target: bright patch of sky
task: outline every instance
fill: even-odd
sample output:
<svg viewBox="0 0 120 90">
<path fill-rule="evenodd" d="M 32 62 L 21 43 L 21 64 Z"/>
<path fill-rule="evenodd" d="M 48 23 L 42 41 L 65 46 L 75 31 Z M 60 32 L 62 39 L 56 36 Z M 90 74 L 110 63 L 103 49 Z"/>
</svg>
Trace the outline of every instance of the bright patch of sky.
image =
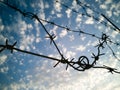
<svg viewBox="0 0 120 90">
<path fill-rule="evenodd" d="M 113 74 L 109 73 L 104 69 L 94 69 L 94 68 L 81 72 L 75 70 L 69 66 L 67 71 L 65 70 L 66 64 L 59 63 L 56 68 L 52 67 L 57 63 L 57 61 L 53 61 L 45 58 L 34 56 L 15 51 L 12 53 L 8 50 L 5 49 L 4 51 L 0 52 L 0 90 L 59 90 L 120 90 L 120 74 Z M 120 34 L 109 27 L 105 26 L 103 21 L 107 22 L 107 20 L 99 14 L 95 12 L 88 8 L 86 8 L 86 13 L 87 11 L 88 16 L 82 14 L 85 14 L 85 10 L 77 4 L 76 0 L 59 0 L 56 3 L 55 0 L 33 0 L 35 1 L 27 0 L 8 0 L 10 4 L 15 6 L 21 9 L 21 10 L 35 13 L 41 19 L 41 21 L 49 33 L 55 37 L 54 39 L 60 50 L 67 59 L 75 58 L 76 60 L 82 55 L 89 57 L 91 64 L 92 60 L 91 55 L 97 52 L 97 48 L 93 47 L 98 44 L 99 40 L 93 36 L 87 35 L 77 32 L 73 32 L 46 22 L 43 20 L 46 20 L 62 26 L 70 28 L 72 30 L 81 30 L 85 32 L 94 34 L 100 37 L 102 34 L 102 32 L 110 36 L 111 40 L 115 42 L 120 42 Z M 19 13 L 12 9 L 7 7 L 0 3 L 0 44 L 4 45 L 7 38 L 11 44 L 17 41 L 16 48 L 33 52 L 53 57 L 60 58 L 59 54 L 52 42 L 50 41 L 49 37 L 41 25 L 37 20 L 30 19 L 23 16 Z M 120 28 L 120 0 L 92 0 L 94 1 L 86 0 L 77 0 L 83 2 L 82 7 L 84 3 L 91 7 L 96 11 L 104 14 L 116 25 Z M 112 54 L 111 50 L 107 46 L 102 52 L 107 54 L 102 56 L 101 56 L 99 61 L 97 65 L 107 65 L 116 68 L 120 71 L 120 63 Z M 120 58 L 120 46 L 117 46 L 114 44 L 109 43 L 111 47 L 115 52 L 117 57 Z M 90 15 L 98 17 L 99 21 L 94 20 L 94 18 L 89 16 Z M 113 26 L 109 23 L 106 23 L 110 26 Z M 0 0 L 1 1 L 8 1 L 6 0 Z M 65 7 L 66 4 L 69 8 Z"/>
</svg>

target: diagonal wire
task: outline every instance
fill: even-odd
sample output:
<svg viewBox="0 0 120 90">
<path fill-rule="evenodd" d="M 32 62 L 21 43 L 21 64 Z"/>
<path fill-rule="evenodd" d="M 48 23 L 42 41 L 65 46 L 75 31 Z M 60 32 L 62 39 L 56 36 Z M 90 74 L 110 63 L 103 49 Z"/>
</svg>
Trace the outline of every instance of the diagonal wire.
<svg viewBox="0 0 120 90">
<path fill-rule="evenodd" d="M 111 25 L 108 25 L 107 22 L 104 21 L 100 22 L 102 24 L 106 26 L 109 26 L 110 28 L 113 29 L 114 31 L 116 31 L 120 33 L 120 29 L 112 22 L 104 14 L 100 13 L 95 10 L 94 10 L 89 6 L 87 4 L 84 4 L 81 2 L 80 1 L 76 0 L 78 3 L 77 4 L 83 7 L 84 11 L 86 12 L 86 14 L 81 13 L 75 10 L 75 9 L 73 9 L 68 6 L 62 3 L 62 2 L 60 2 L 58 0 L 56 0 L 56 2 L 61 4 L 63 6 L 69 9 L 73 12 L 77 13 L 77 14 L 81 14 L 82 16 L 87 16 L 87 17 L 90 17 L 93 18 L 94 20 L 96 20 L 96 21 L 100 21 L 100 19 L 98 17 L 96 17 L 87 13 L 85 9 L 86 6 L 87 8 L 91 9 L 93 12 L 96 12 L 97 14 L 99 14 L 103 17 L 109 22 L 111 23 Z M 82 6 L 81 4 L 83 4 Z M 113 25 L 111 26 L 111 25 Z M 112 26 L 114 26 L 112 27 Z M 114 27 L 114 28 L 113 28 Z M 117 29 L 117 30 L 116 30 Z"/>
<path fill-rule="evenodd" d="M 31 12 L 24 12 L 21 10 L 9 4 L 8 5 L 8 1 L 7 3 L 0 1 L 2 3 L 15 10 L 22 14 L 24 16 L 32 19 L 36 19 L 41 25 L 45 31 L 49 36 L 49 37 L 53 43 L 61 57 L 63 57 L 62 52 L 61 54 L 60 50 L 57 45 L 56 42 L 55 43 L 53 36 L 52 38 L 52 34 L 51 36 L 50 34 L 45 27 L 38 17 L 38 16 Z"/>
<path fill-rule="evenodd" d="M 93 12 L 98 14 L 105 18 L 109 23 L 112 23 L 110 24 L 114 27 L 116 27 L 112 29 L 116 31 L 116 28 L 120 34 L 120 28 L 117 27 L 114 23 L 110 21 L 111 20 L 107 18 L 104 14 L 97 11 L 91 7 L 86 4 L 81 2 L 82 1 L 76 0 L 77 4 L 84 8 L 85 9 L 85 7 L 88 8 L 93 11 Z M 106 23 L 102 22 L 106 25 L 108 24 Z M 86 11 L 87 10 L 85 10 L 85 11 Z"/>
</svg>

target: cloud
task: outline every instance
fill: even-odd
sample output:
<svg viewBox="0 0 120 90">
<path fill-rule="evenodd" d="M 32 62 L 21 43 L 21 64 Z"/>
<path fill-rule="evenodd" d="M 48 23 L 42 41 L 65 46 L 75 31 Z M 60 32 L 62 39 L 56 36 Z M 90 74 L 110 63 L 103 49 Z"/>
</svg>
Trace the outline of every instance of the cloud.
<svg viewBox="0 0 120 90">
<path fill-rule="evenodd" d="M 58 26 L 54 26 L 50 31 L 50 33 L 55 33 L 53 34 L 57 35 Z"/>
<path fill-rule="evenodd" d="M 68 9 L 64 12 L 66 12 L 68 18 L 70 18 L 72 11 L 73 10 Z"/>
<path fill-rule="evenodd" d="M 111 90 L 115 89 L 118 90 L 120 89 L 120 85 L 119 81 L 120 81 L 119 75 L 115 74 L 112 75 L 105 70 L 101 69 L 92 69 L 81 72 L 75 70 L 71 67 L 69 66 L 68 70 L 65 70 L 66 64 L 61 64 L 61 63 L 55 68 L 52 67 L 56 64 L 56 62 L 49 60 L 45 61 L 46 59 L 37 58 L 37 61 L 36 58 L 34 59 L 27 61 L 31 63 L 35 66 L 32 68 L 28 68 L 30 69 L 25 72 L 27 72 L 26 75 L 19 79 L 21 80 L 17 81 L 14 81 L 12 82 L 8 85 L 2 85 L 3 89 L 0 90 L 9 90 L 7 89 L 16 90 L 22 89 L 27 90 L 57 90 L 102 90 L 100 89 L 107 90 Z M 39 22 L 35 20 L 34 23 L 34 25 L 30 24 L 26 24 L 28 23 L 21 19 L 23 18 L 18 16 L 17 21 L 18 19 L 17 23 L 12 25 L 14 25 L 13 29 L 14 28 L 18 34 L 20 38 L 20 49 L 27 49 L 29 50 L 34 43 L 34 42 L 38 43 L 42 40 L 40 35 L 44 33 L 41 33 L 40 31 L 40 27 Z M 60 45 L 65 56 L 65 57 L 69 58 L 73 58 L 78 53 L 68 49 L 70 48 L 68 47 L 64 47 L 70 44 L 67 43 L 67 45 L 65 44 Z M 100 64 L 104 65 L 103 64 L 103 62 L 105 62 L 111 66 L 116 67 L 117 67 L 118 62 L 113 58 L 109 56 L 110 57 L 104 57 L 102 60 Z M 57 32 L 58 28 L 59 27 L 55 26 L 50 31 L 50 33 L 53 33 L 58 36 L 58 34 L 61 38 L 65 39 L 63 38 L 68 34 L 66 30 L 63 30 L 59 33 Z M 48 6 L 44 6 L 43 0 L 42 0 L 36 4 L 38 5 L 39 3 L 39 8 L 37 9 L 43 10 L 38 12 L 40 12 L 39 16 L 42 18 L 45 18 L 45 14 L 44 9 L 45 7 L 48 8 Z M 62 17 L 61 11 L 62 9 L 61 5 L 59 4 L 54 3 L 54 9 L 57 11 L 53 11 L 54 15 L 57 12 L 58 17 Z M 72 48 L 77 51 L 86 51 L 86 45 L 82 45 L 84 44 L 80 45 L 77 45 Z M 4 56 L 0 56 L 0 65 L 4 64 L 7 59 L 8 59 L 6 55 L 2 55 Z M 5 75 L 9 74 L 8 70 L 11 68 L 7 67 L 4 67 L 0 68 L 0 72 L 4 73 L 7 72 Z M 49 56 L 54 57 L 60 58 L 61 57 L 57 53 L 53 54 L 53 48 Z M 85 24 L 92 24 L 94 23 L 92 18 L 86 20 Z M 71 11 L 67 9 L 66 11 L 67 15 L 67 17 L 72 18 L 71 13 Z M 72 41 L 76 39 L 75 35 L 69 35 L 70 41 Z M 81 22 L 81 15 L 78 15 L 76 19 L 76 22 Z M 94 41 L 87 43 L 87 46 L 94 45 L 97 43 Z M 84 34 L 80 39 L 83 41 L 87 40 L 90 38 L 86 38 Z M 117 33 L 114 32 L 111 34 L 113 38 L 116 38 L 117 37 Z M 2 30 L 6 27 L 1 24 L 0 29 Z M 0 36 L 0 40 L 2 40 L 4 38 L 1 34 Z M 28 64 L 22 63 L 21 64 L 27 65 L 24 67 L 28 67 Z M 39 51 L 41 50 L 35 46 L 35 48 Z M 16 69 L 20 69 L 22 67 L 15 67 Z M 118 17 L 119 15 L 119 11 L 118 9 L 117 13 Z M 106 8 L 104 5 L 100 7 Z M 108 62 L 108 58 L 109 59 L 111 63 Z M 33 31 L 33 28 L 35 33 L 31 32 Z M 105 1 L 109 4 L 110 2 Z M 108 12 L 108 14 L 110 13 L 112 12 Z M 47 47 L 48 49 L 51 47 Z M 111 61 L 115 61 L 114 63 Z M 117 7 L 116 11 L 118 8 L 118 6 Z M 45 54 L 48 53 L 47 51 Z M 75 2 L 74 5 L 76 5 Z M 46 50 L 46 48 L 43 49 Z M 24 59 L 23 56 L 22 59 Z M 95 0 L 97 1 L 99 0 Z M 41 17 L 40 15 L 41 13 Z M 29 31 L 29 35 L 28 33 Z"/>
<path fill-rule="evenodd" d="M 61 51 L 63 52 L 64 56 L 68 58 L 72 58 L 75 57 L 76 53 L 74 51 L 66 49 L 68 48 L 66 47 L 62 44 L 59 44 L 62 49 Z"/>
<path fill-rule="evenodd" d="M 1 32 L 0 37 L 0 42 L 6 41 L 5 40 L 5 38 L 3 34 L 2 33 L 5 27 L 3 24 L 1 17 L 0 20 L 0 34 Z"/>
<path fill-rule="evenodd" d="M 86 10 L 88 14 L 92 15 L 94 12 L 90 9 L 87 8 Z"/>
<path fill-rule="evenodd" d="M 4 24 L 3 26 L 2 21 L 0 17 L 0 30 L 1 32 L 4 28 Z"/>
<path fill-rule="evenodd" d="M 8 66 L 5 66 L 0 68 L 0 73 L 7 73 L 9 69 Z"/>
<path fill-rule="evenodd" d="M 101 4 L 100 7 L 102 9 L 107 9 L 107 6 L 105 4 Z"/>
<path fill-rule="evenodd" d="M 85 22 L 85 24 L 94 24 L 94 22 L 93 18 L 88 18 Z"/>
<path fill-rule="evenodd" d="M 66 30 L 62 30 L 60 34 L 59 34 L 61 38 L 65 37 L 67 35 L 67 31 Z"/>
<path fill-rule="evenodd" d="M 116 32 L 113 31 L 111 35 L 113 38 L 117 38 L 115 37 L 120 33 Z"/>
<path fill-rule="evenodd" d="M 112 3 L 112 0 L 106 0 L 105 3 L 105 4 L 109 4 Z"/>
<path fill-rule="evenodd" d="M 54 1 L 54 7 L 55 11 L 60 12 L 61 12 L 62 9 L 61 4 Z M 60 2 L 62 1 L 58 0 L 58 2 Z"/>
<path fill-rule="evenodd" d="M 35 39 L 34 35 L 27 35 L 22 37 L 23 39 L 20 44 L 20 49 L 24 50 L 25 49 L 30 50 L 30 49 L 29 45 L 32 45 Z"/>
<path fill-rule="evenodd" d="M 39 43 L 41 40 L 42 39 L 38 37 L 37 39 L 36 37 L 36 43 Z"/>
<path fill-rule="evenodd" d="M 74 35 L 69 35 L 70 41 L 73 41 L 75 39 Z"/>
<path fill-rule="evenodd" d="M 81 22 L 82 20 L 82 15 L 80 14 L 78 14 L 76 20 L 76 22 Z"/>
<path fill-rule="evenodd" d="M 72 58 L 75 57 L 76 53 L 72 51 L 67 51 L 66 54 L 67 59 L 68 58 Z"/>
<path fill-rule="evenodd" d="M 74 49 L 78 50 L 76 51 L 83 51 L 87 48 L 85 47 L 86 46 L 80 45 Z"/>
<path fill-rule="evenodd" d="M 0 65 L 2 65 L 7 59 L 7 55 L 0 55 Z"/>
</svg>

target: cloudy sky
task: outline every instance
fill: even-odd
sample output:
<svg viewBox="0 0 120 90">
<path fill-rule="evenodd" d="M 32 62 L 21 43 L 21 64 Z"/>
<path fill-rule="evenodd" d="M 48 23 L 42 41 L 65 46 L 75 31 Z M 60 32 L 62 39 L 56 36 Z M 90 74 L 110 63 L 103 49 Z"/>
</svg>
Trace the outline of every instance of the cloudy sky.
<svg viewBox="0 0 120 90">
<path fill-rule="evenodd" d="M 114 73 L 115 74 L 108 73 L 108 70 L 104 69 L 98 69 L 92 68 L 83 72 L 76 71 L 71 67 L 69 65 L 68 70 L 65 70 L 66 67 L 67 66 L 61 63 L 54 68 L 53 66 L 58 62 L 52 60 L 23 53 L 15 51 L 11 54 L 9 50 L 5 50 L 0 53 L 0 90 L 59 90 L 116 90 L 120 90 L 120 74 Z M 106 33 L 108 35 L 112 42 L 120 42 L 120 34 L 115 27 L 110 24 L 101 14 L 102 13 L 113 22 L 116 26 L 120 28 L 120 0 L 77 0 L 83 3 L 79 4 L 74 0 L 59 0 L 56 3 L 55 0 L 8 0 L 8 2 L 10 4 L 22 10 L 22 11 L 31 12 L 37 15 L 40 19 L 50 21 L 48 22 L 53 22 L 58 25 L 68 28 L 72 30 L 81 30 L 88 33 L 94 34 L 99 37 L 101 37 L 102 33 Z M 57 58 L 61 58 L 53 43 L 51 45 L 47 34 L 39 22 L 36 20 L 24 17 L 18 12 L 8 7 L 0 2 L 0 45 L 4 45 L 7 38 L 12 45 L 16 40 L 17 42 L 15 47 L 24 50 Z M 82 33 L 76 32 L 67 31 L 65 28 L 61 28 L 55 25 L 42 21 L 45 27 L 51 35 L 55 35 L 55 41 L 60 51 L 66 58 L 70 59 L 75 58 L 76 61 L 82 55 L 87 56 L 92 63 L 92 53 L 96 53 L 98 49 L 94 47 L 99 43 L 99 39 L 91 36 L 92 35 L 87 35 Z M 116 68 L 120 71 L 120 61 L 113 56 L 110 48 L 106 46 L 102 51 L 106 55 L 101 56 L 99 60 L 95 66 L 101 66 L 106 65 L 111 67 Z M 115 53 L 117 58 L 120 58 L 120 46 L 107 42 Z M 107 26 L 103 25 L 107 22 Z M 95 21 L 95 18 L 100 19 Z M 7 1 L 7 0 L 0 0 L 1 1 Z M 94 18 L 88 16 L 94 16 Z"/>
</svg>

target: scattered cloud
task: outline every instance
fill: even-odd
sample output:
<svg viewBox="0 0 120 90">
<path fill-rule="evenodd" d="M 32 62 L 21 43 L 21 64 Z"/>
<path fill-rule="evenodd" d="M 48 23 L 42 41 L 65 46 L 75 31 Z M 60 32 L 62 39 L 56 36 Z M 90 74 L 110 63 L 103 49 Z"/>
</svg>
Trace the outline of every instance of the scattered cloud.
<svg viewBox="0 0 120 90">
<path fill-rule="evenodd" d="M 0 65 L 2 65 L 5 61 L 6 63 L 7 57 L 7 55 L 0 55 Z"/>
<path fill-rule="evenodd" d="M 105 3 L 105 4 L 109 4 L 112 3 L 112 0 L 106 0 Z"/>
<path fill-rule="evenodd" d="M 20 49 L 24 50 L 25 49 L 30 50 L 30 49 L 29 45 L 32 45 L 35 39 L 34 35 L 27 35 L 22 37 L 23 39 L 20 44 Z"/>
<path fill-rule="evenodd" d="M 41 40 L 42 39 L 38 37 L 37 39 L 36 37 L 36 43 L 39 43 Z"/>
<path fill-rule="evenodd" d="M 0 17 L 0 30 L 1 32 L 4 28 L 4 25 L 2 23 L 2 19 Z"/>
<path fill-rule="evenodd" d="M 37 60 L 36 59 L 36 58 L 32 60 L 28 60 L 29 64 L 31 63 L 35 66 L 29 70 L 28 70 L 25 76 L 21 78 L 18 82 L 13 81 L 8 85 L 2 85 L 2 90 L 9 90 L 7 89 L 15 90 L 19 90 L 23 89 L 28 90 L 56 90 L 57 87 L 57 90 L 84 90 L 102 90 L 100 89 L 107 90 L 114 90 L 112 89 L 119 90 L 120 88 L 120 82 L 119 75 L 115 74 L 112 75 L 107 72 L 107 70 L 99 69 L 93 69 L 87 70 L 84 72 L 79 72 L 74 70 L 73 68 L 69 67 L 68 70 L 65 70 L 66 64 L 61 64 L 61 63 L 55 68 L 52 67 L 56 62 L 44 59 L 44 61 L 40 61 L 42 60 L 41 58 Z M 9 30 L 14 28 L 19 36 L 20 38 L 20 44 L 19 48 L 24 50 L 25 49 L 30 50 L 31 46 L 33 46 L 34 42 L 39 43 L 42 39 L 40 35 L 43 35 L 42 30 L 38 21 L 36 20 L 35 19 L 34 24 L 29 24 L 21 18 L 19 15 L 16 21 L 18 22 L 13 22 L 13 28 L 7 27 L 10 29 Z M 77 45 L 72 47 L 76 52 L 73 51 L 68 49 L 70 47 L 64 47 L 70 44 L 65 45 L 61 40 L 62 45 L 59 45 L 62 50 L 66 58 L 72 58 L 76 56 L 77 52 L 82 51 L 80 52 L 86 51 L 87 46 L 94 45 L 92 46 L 96 45 L 97 41 L 88 40 L 91 41 L 86 44 L 88 45 L 79 44 L 81 45 L 77 44 Z M 44 0 L 39 0 L 36 4 L 32 4 L 32 8 L 38 6 L 38 16 L 43 19 L 47 18 L 45 17 L 46 13 L 44 11 L 45 8 L 51 8 L 48 3 L 44 3 Z M 66 30 L 58 31 L 58 27 L 54 26 L 50 31 L 49 29 L 50 33 L 54 33 L 56 36 L 60 36 L 63 40 L 65 38 L 64 37 L 68 35 L 68 36 L 70 41 L 74 41 L 76 39 L 75 34 L 70 35 L 69 36 L 67 31 Z M 108 10 L 108 11 L 105 12 L 111 17 L 112 15 L 112 11 L 113 9 L 117 12 L 113 12 L 118 17 L 120 13 L 119 8 L 119 4 L 111 6 L 112 7 L 111 11 L 109 11 L 106 5 L 110 4 L 112 0 L 105 0 L 105 4 L 101 4 L 100 7 L 101 9 Z M 8 70 L 11 69 L 7 66 L 3 67 L 2 66 L 6 61 L 9 58 L 5 55 L 1 55 L 0 58 L 0 65 L 1 65 L 0 69 L 0 73 L 6 73 L 7 71 L 6 77 L 8 73 L 9 74 Z M 57 3 L 54 2 L 54 10 L 51 10 L 53 15 L 54 14 L 55 14 L 60 18 L 64 17 L 64 14 L 60 12 L 62 12 L 62 8 L 61 4 Z M 117 67 L 118 62 L 112 57 L 108 57 L 103 58 L 103 60 L 99 63 L 103 65 L 103 61 L 110 65 L 114 67 Z M 66 13 L 68 18 L 70 18 L 74 17 L 71 10 L 69 9 L 68 9 L 64 12 Z M 94 24 L 94 22 L 93 18 L 87 18 L 87 19 L 84 24 Z M 77 15 L 75 19 L 76 22 L 78 23 L 82 21 L 82 17 L 81 15 Z M 0 31 L 2 31 L 6 28 L 3 24 L 1 18 L 0 20 Z M 81 39 L 84 43 L 84 41 L 90 39 L 81 34 L 80 40 Z M 57 54 L 52 53 L 51 52 L 49 56 L 59 58 L 61 57 Z M 115 39 L 117 37 L 118 33 L 116 32 L 112 32 L 111 36 Z M 74 0 L 72 4 L 75 8 L 76 10 L 77 8 L 76 4 L 75 0 Z M 102 26 L 97 26 L 97 28 L 102 30 L 105 28 Z M 4 39 L 3 35 L 0 35 L 0 41 L 3 41 Z M 20 62 L 21 65 L 25 64 L 27 68 L 27 64 L 23 62 Z M 114 63 L 107 63 L 109 58 L 110 62 L 115 61 Z M 88 11 L 91 15 L 93 12 L 89 10 Z M 104 19 L 100 17 L 101 21 L 101 23 Z M 34 47 L 40 51 L 40 49 L 35 46 Z M 100 2 L 102 1 L 100 0 L 95 0 Z M 1 88 L 1 83 L 0 85 L 0 90 Z M 32 32 L 34 29 L 34 33 Z M 118 55 L 120 54 L 118 51 Z M 73 22 L 70 23 L 74 23 L 74 20 Z M 48 24 L 43 23 L 46 25 Z"/>
<path fill-rule="evenodd" d="M 65 37 L 67 35 L 67 31 L 65 30 L 66 29 L 62 30 L 60 34 L 59 34 L 61 38 Z"/>
<path fill-rule="evenodd" d="M 114 39 L 115 37 L 120 33 L 116 32 L 113 31 L 111 35 Z"/>
<path fill-rule="evenodd" d="M 76 22 L 81 22 L 82 20 L 82 15 L 80 14 L 78 14 L 76 20 Z"/>
<path fill-rule="evenodd" d="M 107 6 L 105 4 L 101 4 L 100 7 L 102 9 L 107 9 Z"/>
<path fill-rule="evenodd" d="M 88 18 L 85 22 L 85 24 L 94 24 L 94 22 L 93 18 Z"/>
<path fill-rule="evenodd" d="M 68 9 L 64 12 L 66 12 L 68 18 L 70 18 L 72 11 L 73 10 Z"/>
<path fill-rule="evenodd" d="M 76 47 L 76 50 L 79 51 L 83 51 L 87 48 L 86 47 L 82 45 L 78 45 L 80 46 Z"/>
<path fill-rule="evenodd" d="M 70 41 L 73 41 L 75 39 L 74 35 L 69 35 Z"/>
<path fill-rule="evenodd" d="M 54 7 L 55 11 L 60 12 L 61 12 L 62 8 L 61 4 L 59 3 L 54 2 Z M 58 0 L 58 2 L 62 2 L 59 0 Z"/>
<path fill-rule="evenodd" d="M 7 73 L 9 69 L 8 66 L 5 66 L 0 68 L 0 73 Z"/>
</svg>

